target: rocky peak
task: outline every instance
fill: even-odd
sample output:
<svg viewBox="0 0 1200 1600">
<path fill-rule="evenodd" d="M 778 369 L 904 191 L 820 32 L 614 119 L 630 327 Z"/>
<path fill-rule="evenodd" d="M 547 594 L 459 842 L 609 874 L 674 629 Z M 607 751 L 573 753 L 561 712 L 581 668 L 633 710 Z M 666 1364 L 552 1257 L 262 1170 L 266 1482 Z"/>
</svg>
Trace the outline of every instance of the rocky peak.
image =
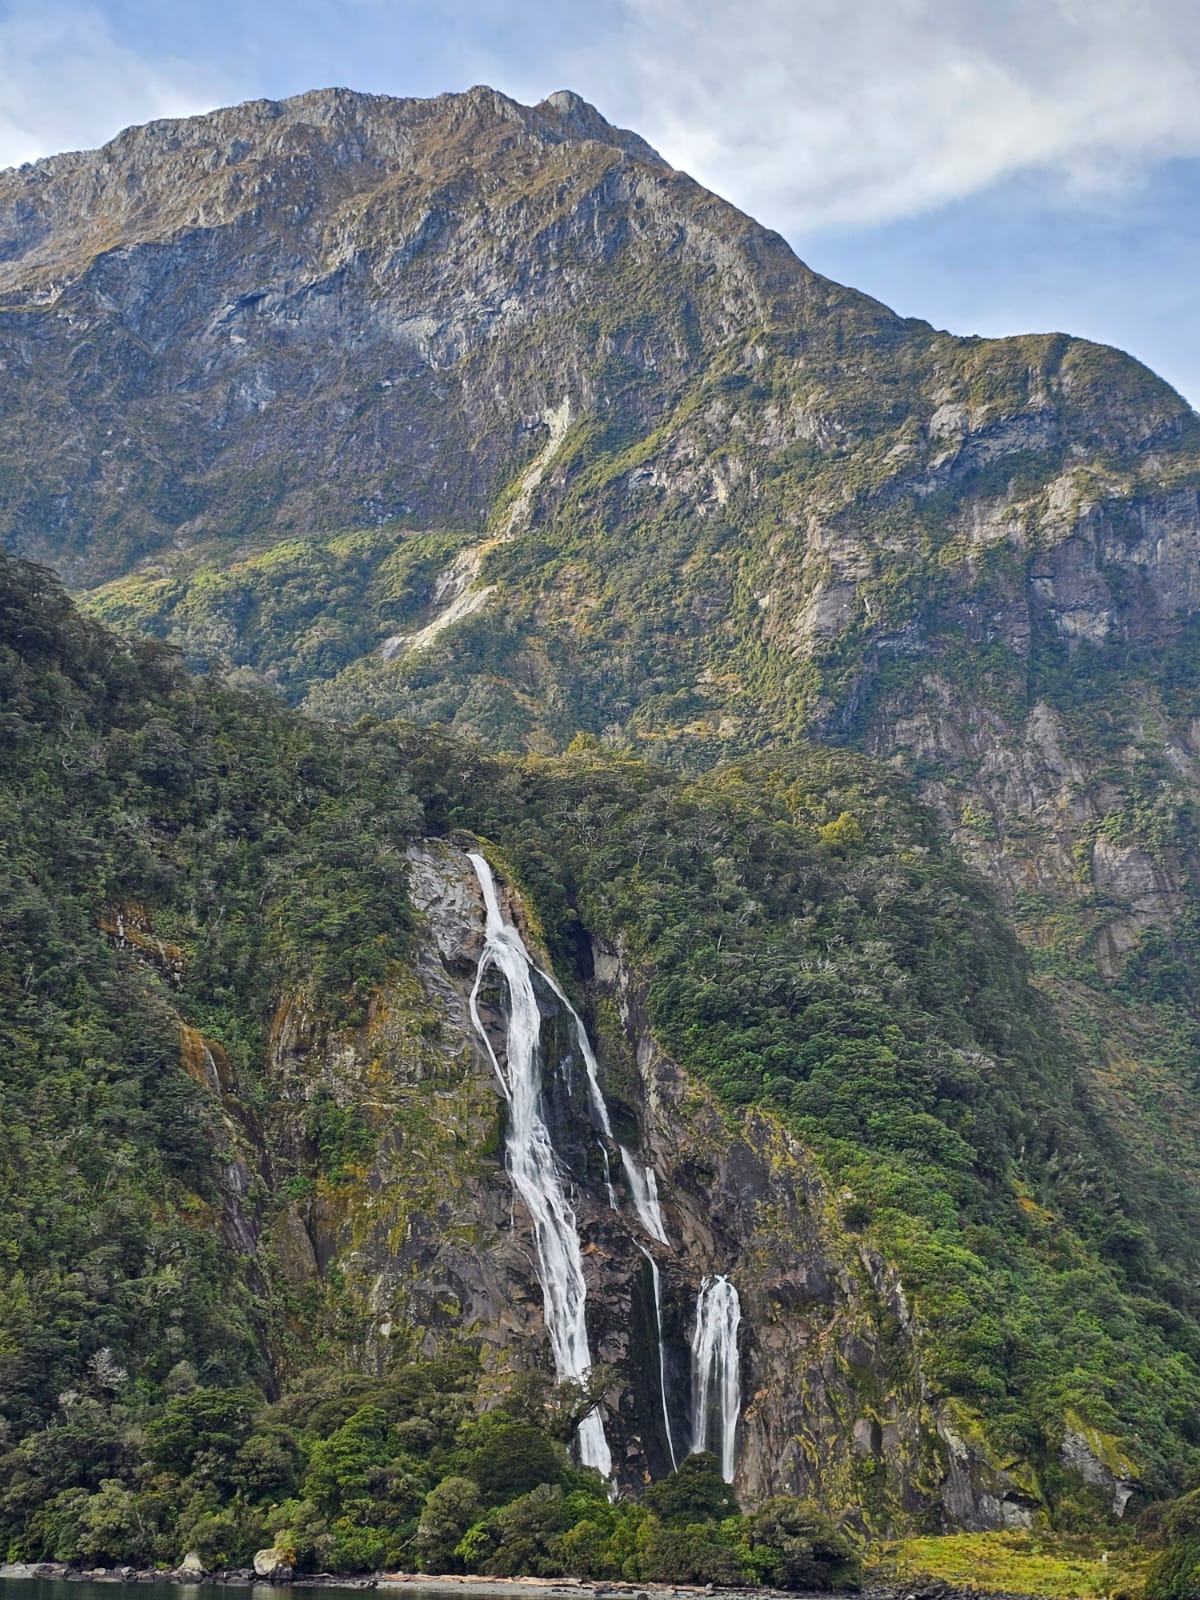
<svg viewBox="0 0 1200 1600">
<path fill-rule="evenodd" d="M 611 144 L 640 159 L 666 165 L 659 153 L 637 134 L 615 127 L 607 121 L 599 111 L 575 92 L 561 89 L 544 100 L 533 110 L 549 119 L 551 114 L 556 118 L 564 136 L 568 138 L 593 140 L 602 143 Z"/>
<path fill-rule="evenodd" d="M 384 178 L 433 166 L 446 170 L 474 166 L 484 173 L 497 156 L 516 145 L 599 144 L 663 169 L 666 164 L 643 139 L 609 124 L 597 110 L 571 91 L 561 91 L 534 107 L 526 107 L 486 85 L 425 100 L 361 93 L 338 87 L 315 90 L 280 101 L 261 99 L 183 119 L 162 119 L 125 129 L 99 150 L 61 154 L 0 173 L 0 264 L 0 285 L 39 267 L 68 268 L 81 251 L 85 256 L 180 227 L 223 221 L 265 196 L 250 174 L 267 174 L 265 198 L 276 204 L 293 199 L 298 171 L 318 182 L 306 199 L 333 203 Z"/>
</svg>

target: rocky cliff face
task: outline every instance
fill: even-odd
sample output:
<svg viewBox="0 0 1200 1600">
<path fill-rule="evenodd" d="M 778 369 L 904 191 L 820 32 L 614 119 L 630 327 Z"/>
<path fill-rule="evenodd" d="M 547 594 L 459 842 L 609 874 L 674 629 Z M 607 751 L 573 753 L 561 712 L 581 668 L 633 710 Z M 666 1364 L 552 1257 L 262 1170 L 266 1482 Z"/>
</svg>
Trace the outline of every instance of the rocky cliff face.
<svg viewBox="0 0 1200 1600">
<path fill-rule="evenodd" d="M 0 177 L 0 280 L 6 384 L 11 400 L 0 450 L 15 466 L 4 487 L 4 528 L 9 545 L 56 562 L 77 582 L 119 574 L 146 553 L 179 555 L 217 536 L 381 525 L 399 517 L 481 526 L 503 490 L 543 443 L 546 416 L 562 407 L 620 415 L 624 426 L 651 424 L 707 349 L 767 314 L 775 299 L 894 322 L 886 311 L 805 271 L 782 244 L 669 169 L 641 139 L 613 128 L 574 95 L 558 95 L 531 110 L 487 89 L 431 101 L 402 101 L 331 91 L 128 131 L 101 152 L 54 158 Z M 626 284 L 634 303 L 618 310 L 612 288 Z M 663 316 L 643 314 L 649 296 Z"/>
<path fill-rule="evenodd" d="M 909 772 L 958 846 L 996 885 L 1085 1051 L 1113 1148 L 1126 1138 L 1159 1196 L 1196 1168 L 1200 1129 L 1192 1080 L 1197 856 L 1200 425 L 1178 395 L 1121 354 L 1056 335 L 996 341 L 951 338 L 818 277 L 770 235 L 567 94 L 530 109 L 482 89 L 425 103 L 327 92 L 129 132 L 104 149 L 0 175 L 0 533 L 6 545 L 58 565 L 109 621 L 166 635 L 335 719 L 399 715 L 445 726 L 507 751 L 558 752 L 578 734 L 692 769 L 803 739 L 855 744 Z M 412 888 L 425 927 L 409 967 L 375 993 L 366 1022 L 339 1033 L 300 983 L 275 1015 L 268 1058 L 273 1101 L 259 1128 L 203 1040 L 185 1039 L 184 1065 L 227 1103 L 226 1243 L 279 1262 L 293 1319 L 366 1365 L 478 1336 L 493 1367 L 544 1365 L 546 1341 L 528 1228 L 503 1174 L 501 1102 L 466 1011 L 482 913 L 461 853 L 439 843 L 414 852 Z M 588 990 L 618 1135 L 659 1173 L 671 1246 L 650 1245 L 665 1286 L 669 1412 L 682 1429 L 688 1412 L 689 1323 L 702 1277 L 728 1270 L 745 1307 L 740 1481 L 749 1493 L 832 1485 L 865 1523 L 941 1516 L 972 1527 L 1024 1521 L 1039 1494 L 1017 1457 L 993 1459 L 972 1416 L 928 1401 L 902 1287 L 856 1232 L 852 1197 L 833 1193 L 768 1112 L 725 1109 L 661 1053 L 646 1026 L 640 975 L 616 946 L 594 949 Z M 625 1482 L 662 1471 L 668 1446 L 653 1385 L 651 1279 L 628 1201 L 610 1209 L 576 1080 L 550 1098 L 584 1233 L 594 1353 L 619 1370 L 608 1418 Z M 1062 1442 L 1070 1468 L 1120 1500 L 1128 1474 L 1088 1418 Z M 849 851 L 860 823 L 839 806 L 805 815 L 825 849 Z M 171 757 L 145 756 L 149 782 L 186 764 L 185 738 Z M 313 1162 L 279 1215 L 261 1198 Z M 1136 1266 L 1136 1229 L 1107 1243 Z M 990 1218 L 974 1218 L 972 1239 L 988 1255 Z M 129 917 L 108 935 L 140 951 Z"/>
<path fill-rule="evenodd" d="M 770 235 L 568 93 L 529 109 L 485 89 L 423 102 L 328 91 L 129 131 L 100 152 L 58 157 L 0 177 L 0 349 L 9 404 L 0 423 L 0 527 L 7 545 L 54 563 L 81 587 L 113 579 L 94 601 L 110 621 L 175 636 L 198 658 L 220 655 L 334 717 L 376 712 L 439 722 L 506 748 L 560 749 L 579 729 L 678 761 L 703 763 L 800 733 L 856 743 L 910 768 L 967 851 L 1016 903 L 1045 893 L 1077 903 L 1080 942 L 1112 977 L 1146 929 L 1175 927 L 1188 868 L 1133 817 L 1153 774 L 1160 811 L 1192 793 L 1194 708 L 1178 691 L 1200 593 L 1197 421 L 1178 395 L 1119 353 L 1056 335 L 1006 340 L 953 339 L 818 277 Z M 1091 673 L 1119 662 L 1127 680 L 1101 730 L 1072 714 Z"/>
<path fill-rule="evenodd" d="M 620 951 L 595 948 L 591 1000 L 607 1022 L 599 1036 L 603 1080 L 618 1139 L 656 1172 L 668 1244 L 653 1240 L 641 1225 L 614 1149 L 611 1160 L 619 1205 L 611 1206 L 564 1009 L 547 988 L 541 992 L 547 1034 L 563 1045 L 566 1070 L 549 1062 L 544 1087 L 557 1149 L 569 1173 L 585 1265 L 591 1351 L 616 1373 L 603 1413 L 619 1482 L 634 1489 L 667 1471 L 692 1443 L 692 1339 L 699 1286 L 710 1274 L 728 1273 L 741 1298 L 741 1405 L 737 1439 L 737 1488 L 749 1504 L 785 1492 L 837 1505 L 862 1528 L 1027 1525 L 1041 1501 L 1027 1470 L 997 1463 L 969 1419 L 927 1399 L 917 1352 L 917 1330 L 896 1276 L 840 1215 L 850 1195 L 833 1195 L 796 1139 L 761 1110 L 734 1115 L 660 1051 L 647 1024 L 637 977 Z M 475 876 L 461 847 L 429 840 L 411 849 L 412 897 L 421 917 L 409 978 L 380 992 L 364 1027 L 349 1035 L 330 1034 L 294 997 L 277 1014 L 268 1065 L 275 1103 L 260 1152 L 295 1155 L 306 1108 L 322 1097 L 367 1118 L 372 1149 L 276 1216 L 265 1242 L 298 1303 L 308 1307 L 305 1335 L 335 1339 L 357 1365 L 381 1371 L 389 1362 L 445 1354 L 464 1339 L 481 1344 L 485 1368 L 495 1376 L 551 1368 L 530 1218 L 506 1177 L 503 1154 L 504 1108 L 496 1078 L 470 1023 L 468 1000 L 482 946 L 483 907 Z M 534 945 L 536 923 L 519 897 L 506 889 L 506 906 Z M 649 1251 L 662 1284 L 663 1392 Z M 485 1020 L 503 1060 L 504 1016 L 491 1011 Z M 234 1247 L 255 1249 L 258 1231 L 246 1231 Z M 245 1165 L 230 1185 L 245 1192 Z"/>
</svg>

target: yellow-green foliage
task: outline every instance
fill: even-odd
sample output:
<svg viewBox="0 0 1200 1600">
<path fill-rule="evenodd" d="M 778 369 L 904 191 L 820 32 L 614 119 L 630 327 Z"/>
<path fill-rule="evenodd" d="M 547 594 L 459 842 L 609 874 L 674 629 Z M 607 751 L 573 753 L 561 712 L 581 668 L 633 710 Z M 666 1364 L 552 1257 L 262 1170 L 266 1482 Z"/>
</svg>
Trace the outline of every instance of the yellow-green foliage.
<svg viewBox="0 0 1200 1600">
<path fill-rule="evenodd" d="M 906 1586 L 941 1584 L 988 1593 L 1036 1595 L 1043 1600 L 1100 1600 L 1122 1591 L 1129 1595 L 1139 1593 L 1153 1557 L 1126 1537 L 1118 1540 L 1105 1536 L 1076 1536 L 997 1531 L 910 1539 L 884 1544 L 867 1559 L 871 1578 Z"/>
</svg>

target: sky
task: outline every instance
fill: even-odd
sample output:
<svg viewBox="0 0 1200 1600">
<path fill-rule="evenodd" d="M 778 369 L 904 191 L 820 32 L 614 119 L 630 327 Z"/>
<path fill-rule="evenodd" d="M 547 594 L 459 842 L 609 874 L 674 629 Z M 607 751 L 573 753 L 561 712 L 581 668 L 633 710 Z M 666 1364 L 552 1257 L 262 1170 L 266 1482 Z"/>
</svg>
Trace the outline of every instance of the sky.
<svg viewBox="0 0 1200 1600">
<path fill-rule="evenodd" d="M 419 0 L 0 0 L 0 167 L 101 143 L 128 124 L 335 84 L 405 97 L 488 84 L 528 103 L 571 87 L 618 124 L 636 129 L 672 162 L 785 236 L 812 267 L 952 332 L 994 334 L 1061 329 L 1128 349 L 1200 405 L 1200 5 L 1191 0 Z"/>
</svg>

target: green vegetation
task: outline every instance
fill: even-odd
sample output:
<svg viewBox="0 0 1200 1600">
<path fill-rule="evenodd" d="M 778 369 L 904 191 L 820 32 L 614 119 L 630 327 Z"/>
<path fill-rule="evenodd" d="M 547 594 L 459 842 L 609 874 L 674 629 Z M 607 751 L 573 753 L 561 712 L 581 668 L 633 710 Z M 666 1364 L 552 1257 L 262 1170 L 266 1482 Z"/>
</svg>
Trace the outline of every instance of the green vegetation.
<svg viewBox="0 0 1200 1600">
<path fill-rule="evenodd" d="M 135 575 L 109 584 L 87 597 L 90 613 L 121 632 L 170 638 L 196 668 L 222 665 L 242 669 L 244 677 L 275 688 L 292 703 L 363 656 L 375 652 L 387 637 L 416 627 L 432 596 L 434 578 L 469 535 L 445 531 L 417 533 L 399 528 L 283 542 L 231 562 L 222 554 L 175 577 Z"/>
<path fill-rule="evenodd" d="M 774 1498 L 749 1517 L 740 1515 L 712 1455 L 695 1455 L 640 1502 L 613 1502 L 599 1475 L 574 1469 L 523 1385 L 491 1411 L 476 1411 L 477 1372 L 465 1350 L 456 1364 L 400 1366 L 381 1379 L 328 1369 L 311 1372 L 274 1406 L 245 1388 L 199 1388 L 194 1366 L 178 1363 L 156 1397 L 128 1384 L 117 1394 L 68 1397 L 53 1423 L 2 1459 L 5 1491 L 0 1497 L 0 1546 L 17 1559 L 172 1565 L 193 1549 L 210 1569 L 248 1565 L 256 1550 L 272 1545 L 299 1572 L 391 1569 L 705 1583 L 760 1581 L 791 1589 L 857 1588 L 862 1565 L 852 1546 L 818 1509 L 787 1498 Z"/>
<path fill-rule="evenodd" d="M 1147 1543 L 1159 1550 L 1146 1576 L 1145 1593 L 1147 1600 L 1192 1600 L 1200 1589 L 1200 1490 L 1195 1490 L 1169 1505 L 1152 1507 L 1143 1518 L 1143 1533 Z"/>
<path fill-rule="evenodd" d="M 67 213 L 53 173 L 39 192 L 58 277 L 17 273 L 0 466 L 0 538 L 63 563 L 102 622 L 178 645 L 123 643 L 74 612 L 47 573 L 0 558 L 0 1553 L 174 1561 L 190 1543 L 221 1563 L 277 1538 L 302 1568 L 400 1564 L 815 1586 L 853 1582 L 854 1562 L 826 1514 L 875 1531 L 910 1514 L 881 1490 L 874 1456 L 855 1465 L 855 1505 L 734 1507 L 703 1457 L 624 1504 L 566 1464 L 563 1421 L 459 1338 L 457 1289 L 384 1334 L 370 1298 L 380 1256 L 407 1272 L 423 1226 L 473 1231 L 446 1195 L 466 1170 L 494 1169 L 503 1126 L 459 1081 L 413 947 L 404 850 L 416 837 L 468 830 L 521 890 L 598 1037 L 617 1116 L 632 1120 L 629 1052 L 611 998 L 594 1005 L 589 935 L 623 952 L 657 1042 L 715 1094 L 730 1124 L 761 1110 L 803 1142 L 826 1184 L 828 1223 L 898 1275 L 903 1307 L 871 1304 L 883 1363 L 1012 1480 L 1059 1545 L 1016 1534 L 900 1546 L 895 1571 L 1082 1598 L 1137 1579 L 1072 1539 L 1109 1516 L 1113 1496 L 1064 1464 L 1063 1443 L 1162 1502 L 1151 1600 L 1184 1600 L 1197 1589 L 1193 1488 L 1200 1468 L 1200 868 L 1195 791 L 1200 650 L 1186 545 L 1200 474 L 1200 428 L 1178 395 L 1119 353 L 1062 336 L 955 340 L 813 275 L 776 239 L 621 141 L 552 139 L 475 101 L 390 111 L 345 100 L 368 159 L 353 162 L 295 107 L 269 120 L 297 146 L 285 163 L 252 125 L 237 170 L 183 171 L 165 148 L 135 172 L 111 151 L 96 182 L 138 182 L 137 250 L 101 205 Z M 416 653 L 380 649 L 438 613 L 438 576 L 490 531 L 479 574 L 489 602 Z M 915 798 L 900 765 L 1010 899 L 1011 924 Z M 527 505 L 519 488 L 554 412 L 572 419 Z M 377 116 L 403 123 L 412 161 L 379 160 Z M 889 1397 L 874 1374 L 853 1392 L 872 1427 Z M 75 317 L 76 269 L 106 280 Z M 931 1483 L 946 1449 L 923 1412 Z M 315 312 L 259 319 L 275 298 Z"/>
<path fill-rule="evenodd" d="M 259 1264 L 232 1251 L 220 1232 L 230 1221 L 217 1174 L 239 1154 L 264 1101 L 265 1039 L 278 996 L 287 985 L 315 984 L 331 1014 L 351 1021 L 405 948 L 403 846 L 421 818 L 392 739 L 330 737 L 280 710 L 276 702 L 190 678 L 162 645 L 125 646 L 79 616 L 44 572 L 0 562 L 0 988 L 4 1203 L 0 1208 L 0 1394 L 12 1439 L 48 1420 L 65 1392 L 94 1398 L 136 1371 L 139 1384 L 160 1385 L 179 1361 L 191 1361 L 206 1383 L 268 1382 L 273 1327 L 265 1325 Z M 184 1026 L 218 1042 L 238 1085 L 224 1107 L 189 1078 L 182 1065 Z M 313 1138 L 329 1161 L 341 1160 L 361 1135 L 316 1102 Z M 248 1195 L 248 1224 L 257 1228 L 265 1196 Z"/>
<path fill-rule="evenodd" d="M 1123 1441 L 1147 1490 L 1163 1494 L 1200 1462 L 1192 1410 L 1200 1399 L 1200 1354 L 1189 1291 L 1198 1248 L 1191 1203 L 1163 1204 L 1162 1180 L 1110 1134 L 1065 1036 L 1029 987 L 1027 958 L 992 906 L 986 887 L 945 847 L 900 780 L 850 754 L 811 749 L 734 765 L 699 783 L 585 750 L 561 760 L 505 768 L 408 735 L 413 777 L 431 817 L 496 838 L 560 940 L 580 921 L 651 974 L 646 997 L 653 1030 L 666 1049 L 734 1106 L 766 1105 L 798 1131 L 852 1197 L 854 1226 L 867 1226 L 898 1269 L 927 1338 L 921 1353 L 926 1382 L 979 1415 L 998 1458 L 1034 1462 L 1051 1501 L 1069 1488 L 1056 1461 L 1067 1410 Z M 564 971 L 572 958 L 566 942 L 555 953 Z"/>
<path fill-rule="evenodd" d="M 403 985 L 408 932 L 403 845 L 417 834 L 465 828 L 493 842 L 538 911 L 560 974 L 576 974 L 581 926 L 628 952 L 659 1042 L 728 1106 L 768 1108 L 817 1152 L 853 1228 L 881 1249 L 905 1283 L 928 1397 L 952 1402 L 997 1461 L 1021 1462 L 1050 1519 L 1066 1530 L 1103 1510 L 1058 1458 L 1065 1426 L 1081 1429 L 1149 1495 L 1177 1493 L 1200 1464 L 1200 1349 L 1189 1292 L 1199 1247 L 1188 1206 L 1165 1207 L 1142 1151 L 1114 1141 L 1064 1033 L 1030 984 L 1029 964 L 979 879 L 948 849 L 899 776 L 850 753 L 809 748 L 732 763 L 698 781 L 611 755 L 585 736 L 560 760 L 495 758 L 423 730 L 365 722 L 344 733 L 307 723 L 269 698 L 190 678 L 161 645 L 125 646 L 75 613 L 43 572 L 3 563 L 3 785 L 5 1251 L 0 1368 L 8 1440 L 0 1464 L 2 1534 L 10 1552 L 180 1556 L 180 1539 L 230 1561 L 278 1535 L 304 1564 L 364 1569 L 420 1549 L 469 1566 L 710 1580 L 747 1573 L 809 1584 L 853 1577 L 850 1555 L 812 1509 L 770 1502 L 740 1521 L 693 1461 L 635 1506 L 613 1505 L 567 1466 L 546 1415 L 481 1412 L 468 1346 L 452 1383 L 436 1369 L 397 1367 L 377 1381 L 326 1368 L 318 1381 L 349 1397 L 329 1411 L 294 1380 L 273 1406 L 263 1400 L 319 1347 L 350 1364 L 362 1324 L 334 1271 L 301 1310 L 267 1241 L 290 1196 L 324 1183 L 342 1194 L 376 1136 L 353 1102 L 314 1082 L 298 1114 L 270 1115 L 262 1064 L 281 997 L 299 992 L 340 1027 L 359 1027 L 382 984 Z M 230 1081 L 218 1098 L 188 1078 L 189 1037 L 212 1041 Z M 598 1034 L 618 1103 L 623 1044 L 600 1015 Z M 218 1175 L 234 1158 L 257 1174 L 236 1209 Z"/>
<path fill-rule="evenodd" d="M 1153 1556 L 1145 1547 L 1107 1531 L 1101 1535 L 1050 1535 L 1020 1532 L 964 1533 L 940 1537 L 908 1539 L 884 1545 L 872 1567 L 872 1577 L 908 1588 L 945 1585 L 982 1592 L 1037 1595 L 1044 1600 L 1106 1600 L 1109 1596 L 1141 1594 Z"/>
</svg>

